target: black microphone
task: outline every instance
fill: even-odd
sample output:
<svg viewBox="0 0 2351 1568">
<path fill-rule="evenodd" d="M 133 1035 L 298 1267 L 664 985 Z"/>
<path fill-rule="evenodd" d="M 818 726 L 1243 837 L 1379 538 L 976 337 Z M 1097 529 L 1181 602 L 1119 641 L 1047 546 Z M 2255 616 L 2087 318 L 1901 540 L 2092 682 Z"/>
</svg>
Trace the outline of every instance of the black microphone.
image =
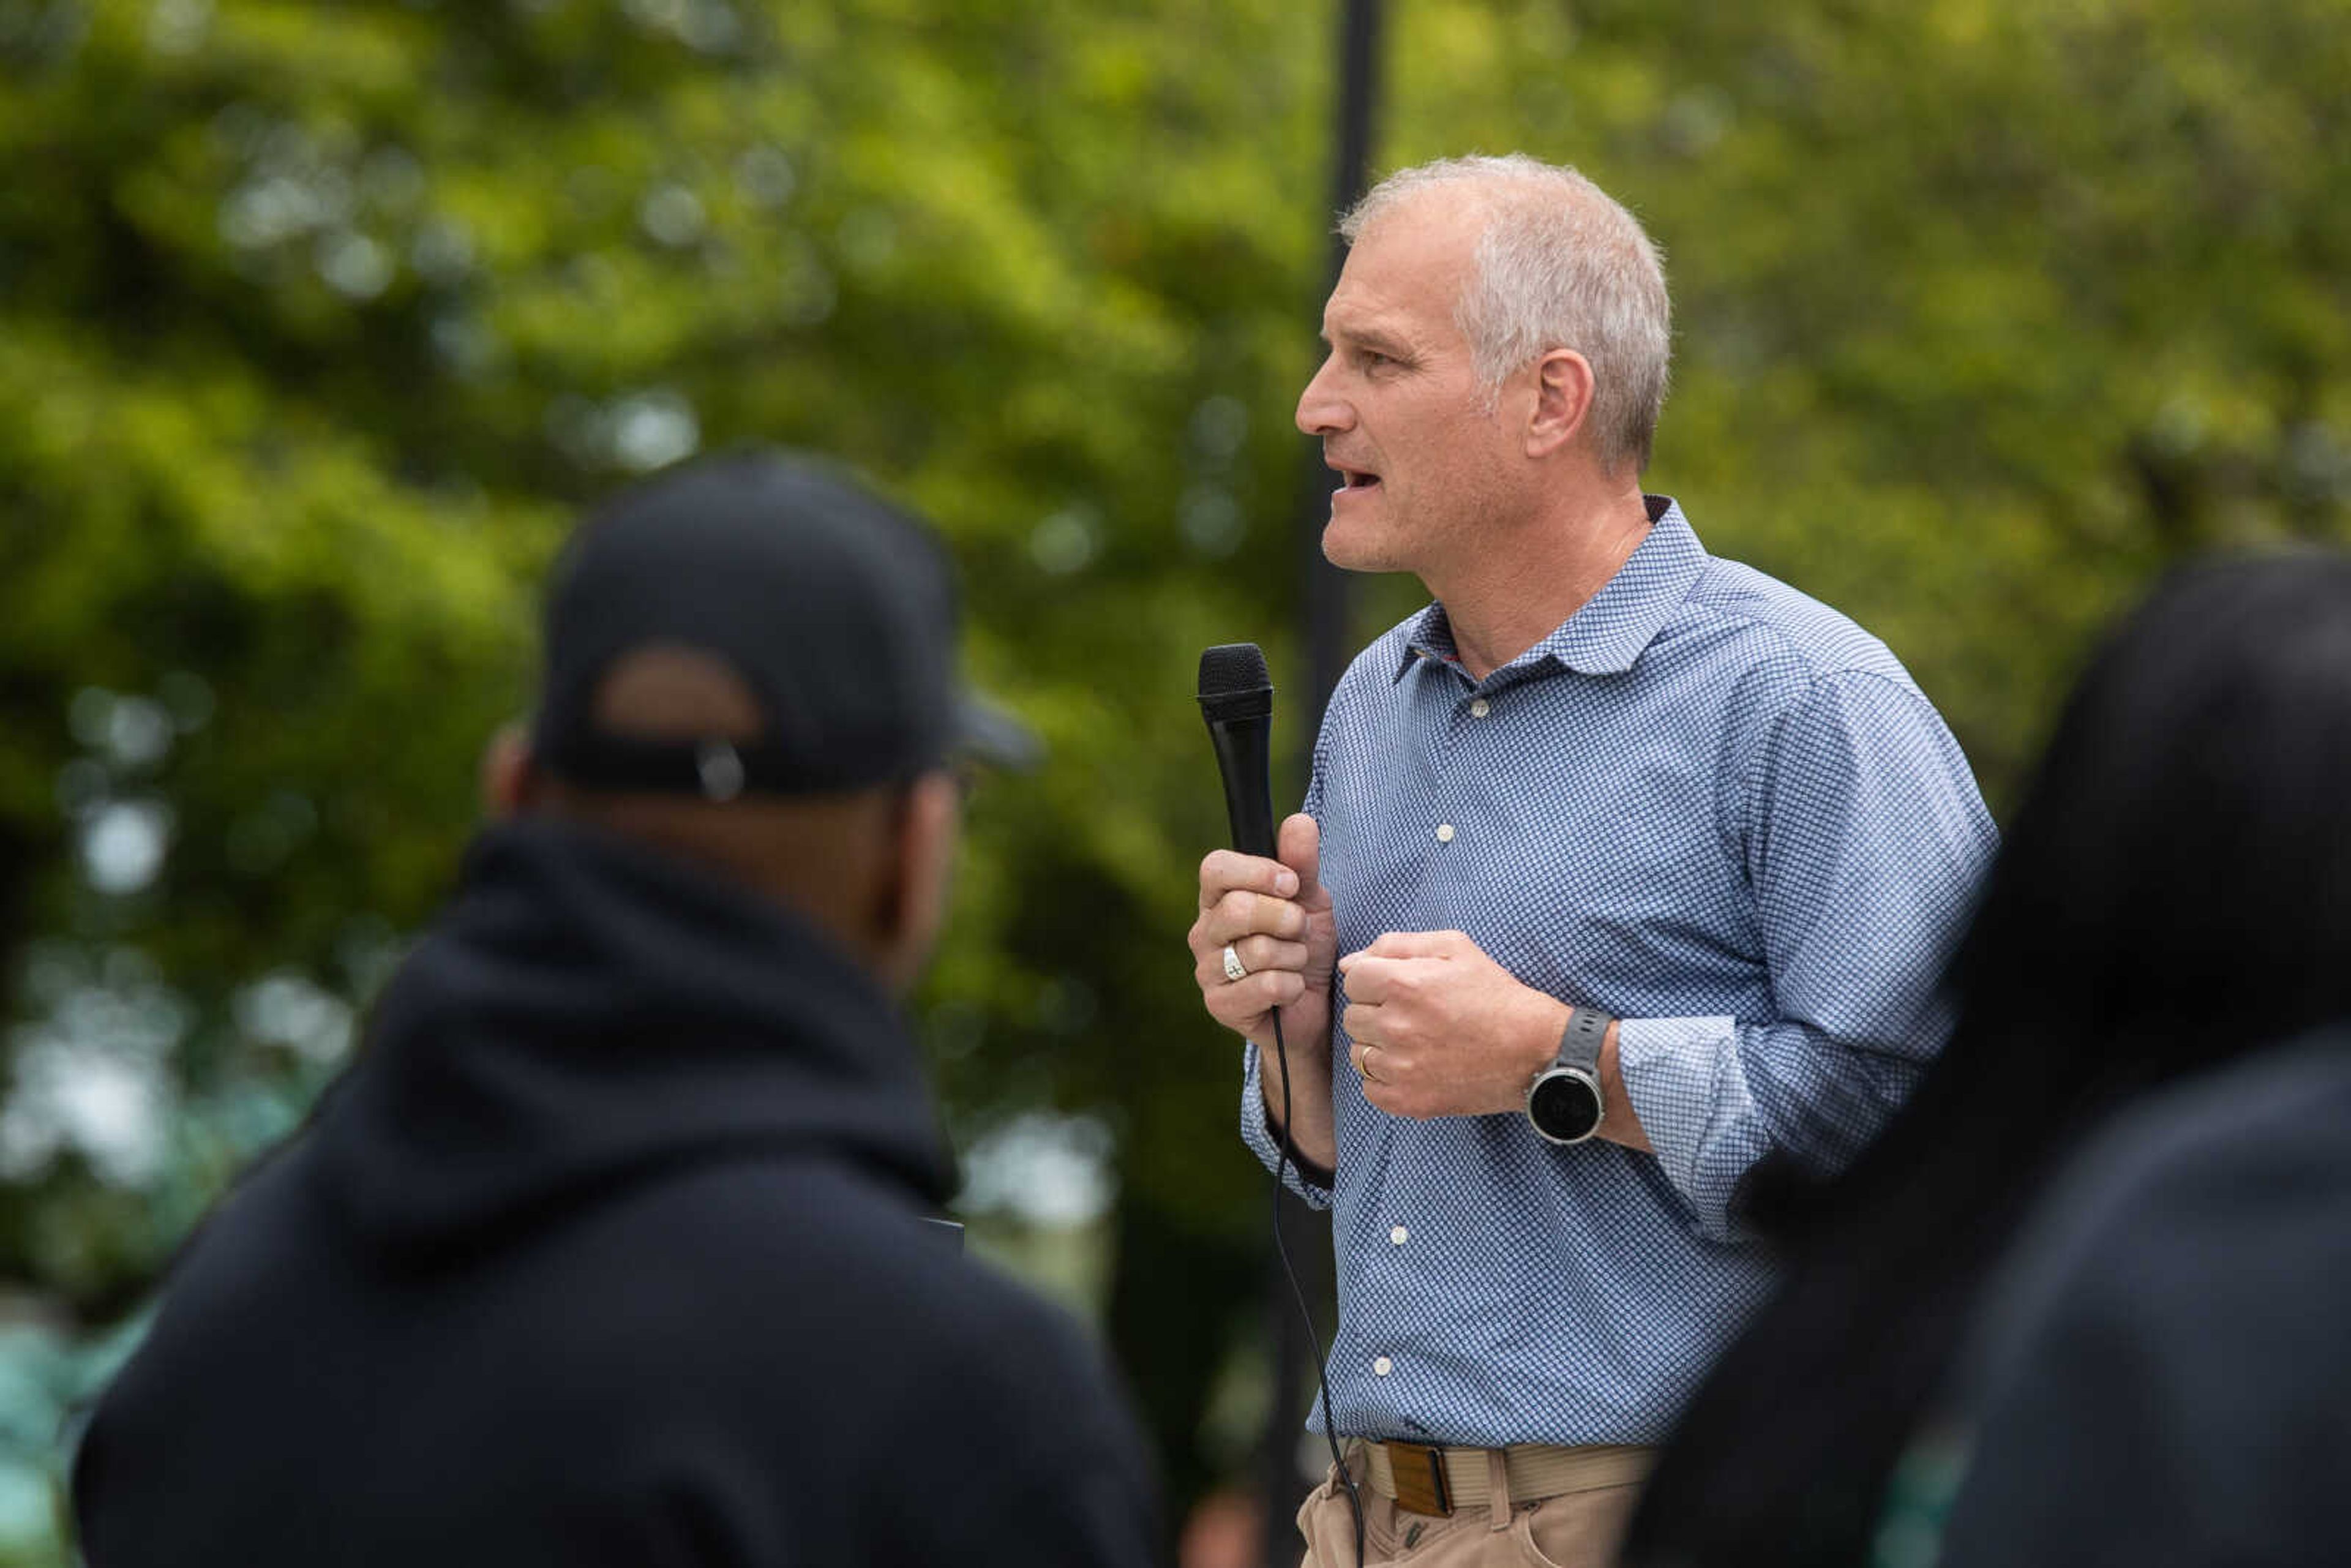
<svg viewBox="0 0 2351 1568">
<path fill-rule="evenodd" d="M 1233 847 L 1246 854 L 1272 858 L 1276 846 L 1270 783 L 1270 747 L 1272 688 L 1266 661 L 1257 643 L 1244 643 L 1209 647 L 1200 657 L 1197 696 L 1213 742 L 1227 804 Z"/>
</svg>

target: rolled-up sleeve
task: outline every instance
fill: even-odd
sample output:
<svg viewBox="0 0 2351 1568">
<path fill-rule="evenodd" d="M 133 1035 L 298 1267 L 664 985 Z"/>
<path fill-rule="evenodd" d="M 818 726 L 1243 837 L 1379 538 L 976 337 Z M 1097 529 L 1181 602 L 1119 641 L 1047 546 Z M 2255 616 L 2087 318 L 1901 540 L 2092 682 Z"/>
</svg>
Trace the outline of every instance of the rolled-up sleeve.
<svg viewBox="0 0 2351 1568">
<path fill-rule="evenodd" d="M 1308 1179 L 1294 1158 L 1280 1160 L 1280 1150 L 1269 1126 L 1259 1073 L 1260 1054 L 1255 1044 L 1245 1042 L 1243 1057 L 1244 1083 L 1241 1101 L 1240 1125 L 1242 1139 L 1270 1172 L 1276 1169 L 1278 1160 L 1288 1187 L 1313 1208 L 1329 1209 L 1333 1200 L 1332 1188 Z"/>
<path fill-rule="evenodd" d="M 1775 1017 L 1628 1019 L 1619 1029 L 1619 1064 L 1628 1095 L 1668 1179 L 1694 1210 L 1700 1233 L 1724 1240 L 1739 1232 L 1731 1203 L 1744 1175 L 1769 1151 L 1782 1148 L 1813 1169 L 1835 1169 L 1883 1124 L 1949 1032 L 1938 980 L 1968 916 L 1997 836 L 1958 744 L 1923 695 L 1904 682 L 1851 671 L 1820 679 L 1767 728 L 1741 776 L 1736 812 L 1771 986 Z"/>
</svg>

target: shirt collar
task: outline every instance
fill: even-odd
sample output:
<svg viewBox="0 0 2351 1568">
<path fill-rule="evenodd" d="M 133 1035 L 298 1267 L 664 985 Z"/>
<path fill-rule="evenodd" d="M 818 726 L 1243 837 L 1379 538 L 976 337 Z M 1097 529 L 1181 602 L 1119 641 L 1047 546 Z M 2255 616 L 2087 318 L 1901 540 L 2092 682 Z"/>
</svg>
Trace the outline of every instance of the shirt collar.
<svg viewBox="0 0 2351 1568">
<path fill-rule="evenodd" d="M 1652 528 L 1641 544 L 1603 587 L 1562 624 L 1505 667 L 1519 668 L 1547 660 L 1577 673 L 1597 674 L 1628 672 L 1698 580 L 1708 558 L 1673 497 L 1646 496 Z M 1433 602 L 1410 623 L 1394 679 L 1424 658 L 1458 664 L 1458 651 L 1442 602 Z"/>
</svg>

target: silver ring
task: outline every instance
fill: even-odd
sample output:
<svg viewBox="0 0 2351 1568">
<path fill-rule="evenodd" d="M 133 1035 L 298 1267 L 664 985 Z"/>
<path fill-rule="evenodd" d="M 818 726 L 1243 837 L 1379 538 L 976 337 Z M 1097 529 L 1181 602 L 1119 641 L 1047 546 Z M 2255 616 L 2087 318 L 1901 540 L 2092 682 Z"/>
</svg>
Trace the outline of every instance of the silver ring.
<svg viewBox="0 0 2351 1568">
<path fill-rule="evenodd" d="M 1228 982 L 1237 982 L 1246 977 L 1250 972 L 1239 958 L 1234 945 L 1227 944 L 1222 950 L 1222 962 L 1224 974 Z"/>
</svg>

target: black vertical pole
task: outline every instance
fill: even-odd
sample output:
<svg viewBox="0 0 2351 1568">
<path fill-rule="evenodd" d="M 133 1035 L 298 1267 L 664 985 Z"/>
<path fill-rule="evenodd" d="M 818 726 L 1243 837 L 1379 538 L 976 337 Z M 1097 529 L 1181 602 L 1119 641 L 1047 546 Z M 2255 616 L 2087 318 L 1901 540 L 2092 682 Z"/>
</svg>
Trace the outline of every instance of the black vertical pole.
<svg viewBox="0 0 2351 1568">
<path fill-rule="evenodd" d="M 1321 537 L 1335 477 L 1310 446 L 1301 523 L 1310 670 L 1316 723 L 1353 651 L 1349 646 L 1347 576 L 1322 558 Z M 1381 10 L 1379 0 L 1344 0 L 1340 39 L 1340 84 L 1332 219 L 1355 204 L 1367 189 L 1376 91 Z M 1335 284 L 1345 260 L 1346 246 L 1334 230 L 1330 235 L 1325 288 Z M 1304 746 L 1310 760 L 1313 731 L 1309 729 Z"/>
<path fill-rule="evenodd" d="M 1292 1520 L 1302 1492 L 1299 1457 L 1319 1345 L 1306 1341 L 1278 1260 L 1268 1257 L 1266 1314 L 1276 1349 L 1267 1427 L 1262 1439 L 1263 1562 L 1267 1568 L 1295 1568 L 1301 1552 Z M 1301 779 L 1307 775 L 1323 709 L 1350 656 L 1348 577 L 1323 558 L 1321 542 L 1335 478 L 1311 444 L 1305 450 L 1298 530 L 1311 705 L 1300 727 Z M 1354 204 L 1367 187 L 1375 95 L 1381 17 L 1380 0 L 1342 0 L 1333 204 L 1326 222 Z M 1333 1291 L 1330 1233 L 1324 1218 L 1286 1195 L 1278 1205 L 1276 1222 L 1307 1297 L 1327 1311 Z M 1332 233 L 1326 282 L 1334 286 L 1345 258 L 1345 243 Z"/>
</svg>

